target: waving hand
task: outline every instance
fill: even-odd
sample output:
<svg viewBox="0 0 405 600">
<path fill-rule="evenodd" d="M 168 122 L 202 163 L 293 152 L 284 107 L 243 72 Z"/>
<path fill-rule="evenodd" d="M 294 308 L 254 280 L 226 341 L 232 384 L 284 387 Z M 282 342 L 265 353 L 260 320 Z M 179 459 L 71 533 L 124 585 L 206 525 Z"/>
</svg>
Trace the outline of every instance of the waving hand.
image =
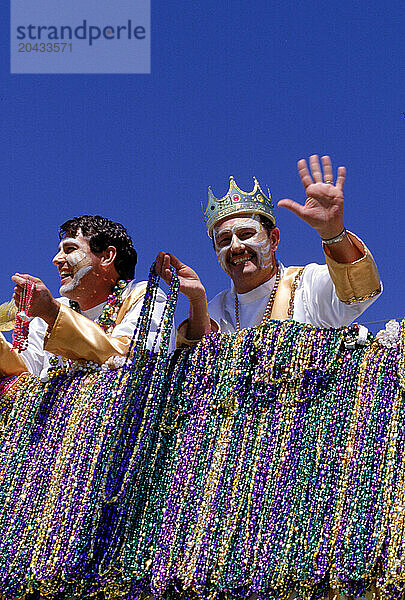
<svg viewBox="0 0 405 600">
<path fill-rule="evenodd" d="M 323 239 L 330 239 L 340 234 L 344 228 L 343 221 L 343 209 L 344 205 L 343 188 L 347 170 L 342 166 L 338 168 L 337 178 L 335 184 L 334 181 L 331 161 L 329 156 L 322 156 L 323 176 L 320 163 L 317 155 L 312 155 L 309 160 L 311 174 L 309 173 L 306 160 L 302 159 L 298 161 L 298 170 L 306 195 L 306 200 L 304 206 L 290 199 L 283 199 L 278 202 L 278 206 L 284 207 L 290 210 L 318 232 Z"/>
</svg>

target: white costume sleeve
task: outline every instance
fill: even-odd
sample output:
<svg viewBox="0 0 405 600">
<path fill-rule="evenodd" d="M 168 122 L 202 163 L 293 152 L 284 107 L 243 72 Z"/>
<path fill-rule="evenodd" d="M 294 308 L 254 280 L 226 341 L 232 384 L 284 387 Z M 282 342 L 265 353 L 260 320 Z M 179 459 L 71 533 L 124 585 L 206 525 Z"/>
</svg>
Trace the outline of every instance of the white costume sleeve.
<svg viewBox="0 0 405 600">
<path fill-rule="evenodd" d="M 305 267 L 295 294 L 294 309 L 294 313 L 293 318 L 299 322 L 304 323 L 309 323 L 317 327 L 336 328 L 343 326 L 347 326 L 360 316 L 373 302 L 377 296 L 368 299 L 361 302 L 353 302 L 349 304 L 343 302 L 338 298 L 327 266 L 311 263 Z"/>
<path fill-rule="evenodd" d="M 29 326 L 28 346 L 26 350 L 21 353 L 21 356 L 25 363 L 29 372 L 37 376 L 39 376 L 45 365 L 45 363 L 48 363 L 48 358 L 47 354 L 44 350 L 44 339 L 47 329 L 47 323 L 38 317 L 36 317 L 31 322 Z"/>
</svg>

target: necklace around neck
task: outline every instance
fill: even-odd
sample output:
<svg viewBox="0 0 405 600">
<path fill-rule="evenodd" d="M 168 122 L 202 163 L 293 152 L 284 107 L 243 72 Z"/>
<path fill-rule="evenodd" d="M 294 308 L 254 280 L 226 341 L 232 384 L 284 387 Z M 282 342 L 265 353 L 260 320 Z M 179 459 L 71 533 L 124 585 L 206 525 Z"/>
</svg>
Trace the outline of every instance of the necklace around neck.
<svg viewBox="0 0 405 600">
<path fill-rule="evenodd" d="M 269 298 L 265 311 L 262 318 L 262 322 L 266 321 L 270 319 L 271 313 L 274 303 L 275 298 L 281 277 L 280 270 L 277 266 L 277 269 L 274 286 Z M 238 296 L 235 290 L 235 311 L 236 331 L 240 331 L 240 319 L 239 312 L 240 314 Z"/>
<path fill-rule="evenodd" d="M 111 333 L 111 332 L 115 325 L 119 310 L 123 302 L 122 294 L 128 283 L 127 281 L 122 280 L 118 280 L 114 286 L 110 294 L 107 298 L 105 305 L 101 314 L 95 321 L 106 333 Z M 71 299 L 69 303 L 70 308 L 80 313 L 81 312 L 79 304 Z"/>
</svg>

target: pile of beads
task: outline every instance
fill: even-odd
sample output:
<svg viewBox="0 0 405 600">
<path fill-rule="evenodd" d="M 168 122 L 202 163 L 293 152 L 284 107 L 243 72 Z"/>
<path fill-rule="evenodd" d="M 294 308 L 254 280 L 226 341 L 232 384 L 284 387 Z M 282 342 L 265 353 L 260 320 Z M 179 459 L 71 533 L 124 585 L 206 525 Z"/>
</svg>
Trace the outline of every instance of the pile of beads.
<svg viewBox="0 0 405 600">
<path fill-rule="evenodd" d="M 120 559 L 126 580 L 132 581 L 132 595 L 141 591 L 170 598 L 176 591 L 189 598 L 248 598 L 255 593 L 260 598 L 288 599 L 293 592 L 299 600 L 320 598 L 329 590 L 355 598 L 363 597 L 367 590 L 378 588 L 375 598 L 387 600 L 402 599 L 405 591 L 405 396 L 399 381 L 404 360 L 405 321 L 401 324 L 400 347 L 386 348 L 369 337 L 365 345 L 357 346 L 351 342 L 359 336 L 357 326 L 331 331 L 287 321 L 268 323 L 233 334 L 210 334 L 193 350 L 184 351 L 174 367 L 161 420 L 160 434 L 150 479 L 145 485 L 145 509 L 141 515 L 137 503 L 130 514 Z"/>
<path fill-rule="evenodd" d="M 381 600 L 401 600 L 405 591 L 405 320 L 400 325 L 398 343 L 390 348 L 360 334 L 358 326 L 327 331 L 291 321 L 273 321 L 231 334 L 210 334 L 195 348 L 181 351 L 169 362 L 167 350 L 179 281 L 174 277 L 159 331 L 162 341 L 157 356 L 146 351 L 147 334 L 157 290 L 157 277 L 152 269 L 138 324 L 125 364 L 119 369 L 69 374 L 66 368 L 54 371 L 45 386 L 29 374 L 0 386 L 4 408 L 14 401 L 0 435 L 0 596 L 7 599 L 28 598 L 33 591 L 44 597 L 78 599 L 104 593 L 105 597 L 132 600 L 151 593 L 156 597 L 212 600 L 224 598 L 247 599 L 254 593 L 260 598 L 314 600 L 329 592 L 334 599 L 344 594 L 356 599 L 373 593 Z"/>
<path fill-rule="evenodd" d="M 120 369 L 69 374 L 66 368 L 53 370 L 45 384 L 26 372 L 15 381 L 7 380 L 0 385 L 1 404 L 4 408 L 0 450 L 0 592 L 2 598 L 31 597 L 32 591 L 49 598 L 63 594 L 73 599 L 101 592 L 112 595 L 118 590 L 120 575 L 116 560 L 126 527 L 129 499 L 132 511 L 137 507 L 140 512 L 144 509 L 142 493 L 134 499 L 126 492 L 127 482 L 147 478 L 149 459 L 155 448 L 161 414 L 163 381 L 168 378 L 168 347 L 179 282 L 175 278 L 169 292 L 167 305 L 157 334 L 162 333 L 159 353 L 155 356 L 145 349 L 157 290 L 157 277 L 152 271 L 135 335 L 126 362 Z"/>
</svg>

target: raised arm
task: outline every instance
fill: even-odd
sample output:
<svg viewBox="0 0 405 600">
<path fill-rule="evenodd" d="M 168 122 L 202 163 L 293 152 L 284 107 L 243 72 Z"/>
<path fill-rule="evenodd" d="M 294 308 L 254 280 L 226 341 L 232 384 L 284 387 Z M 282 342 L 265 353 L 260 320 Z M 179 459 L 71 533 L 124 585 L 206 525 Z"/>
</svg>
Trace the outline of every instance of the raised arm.
<svg viewBox="0 0 405 600">
<path fill-rule="evenodd" d="M 320 163 L 317 155 L 312 155 L 309 160 L 311 173 L 309 173 L 306 161 L 302 159 L 298 161 L 298 170 L 306 195 L 306 200 L 304 206 L 290 199 L 283 199 L 277 204 L 290 210 L 318 232 L 324 244 L 325 253 L 338 263 L 351 263 L 363 257 L 359 248 L 355 245 L 346 232 L 343 220 L 344 203 L 343 188 L 347 170 L 342 166 L 338 168 L 336 183 L 334 181 L 331 161 L 329 156 L 322 156 L 323 176 Z"/>
<path fill-rule="evenodd" d="M 322 240 L 329 273 L 339 300 L 346 304 L 361 303 L 367 302 L 380 294 L 382 288 L 376 265 L 370 252 L 361 240 L 351 233 L 346 231 L 343 220 L 344 201 L 343 190 L 346 174 L 346 169 L 342 166 L 338 168 L 336 183 L 334 184 L 332 165 L 329 156 L 322 156 L 323 175 L 317 154 L 310 157 L 310 175 L 305 159 L 298 160 L 298 171 L 307 197 L 304 206 L 289 199 L 283 199 L 277 204 L 289 209 L 302 219 L 318 232 Z M 362 310 L 366 307 L 364 303 Z"/>
</svg>

